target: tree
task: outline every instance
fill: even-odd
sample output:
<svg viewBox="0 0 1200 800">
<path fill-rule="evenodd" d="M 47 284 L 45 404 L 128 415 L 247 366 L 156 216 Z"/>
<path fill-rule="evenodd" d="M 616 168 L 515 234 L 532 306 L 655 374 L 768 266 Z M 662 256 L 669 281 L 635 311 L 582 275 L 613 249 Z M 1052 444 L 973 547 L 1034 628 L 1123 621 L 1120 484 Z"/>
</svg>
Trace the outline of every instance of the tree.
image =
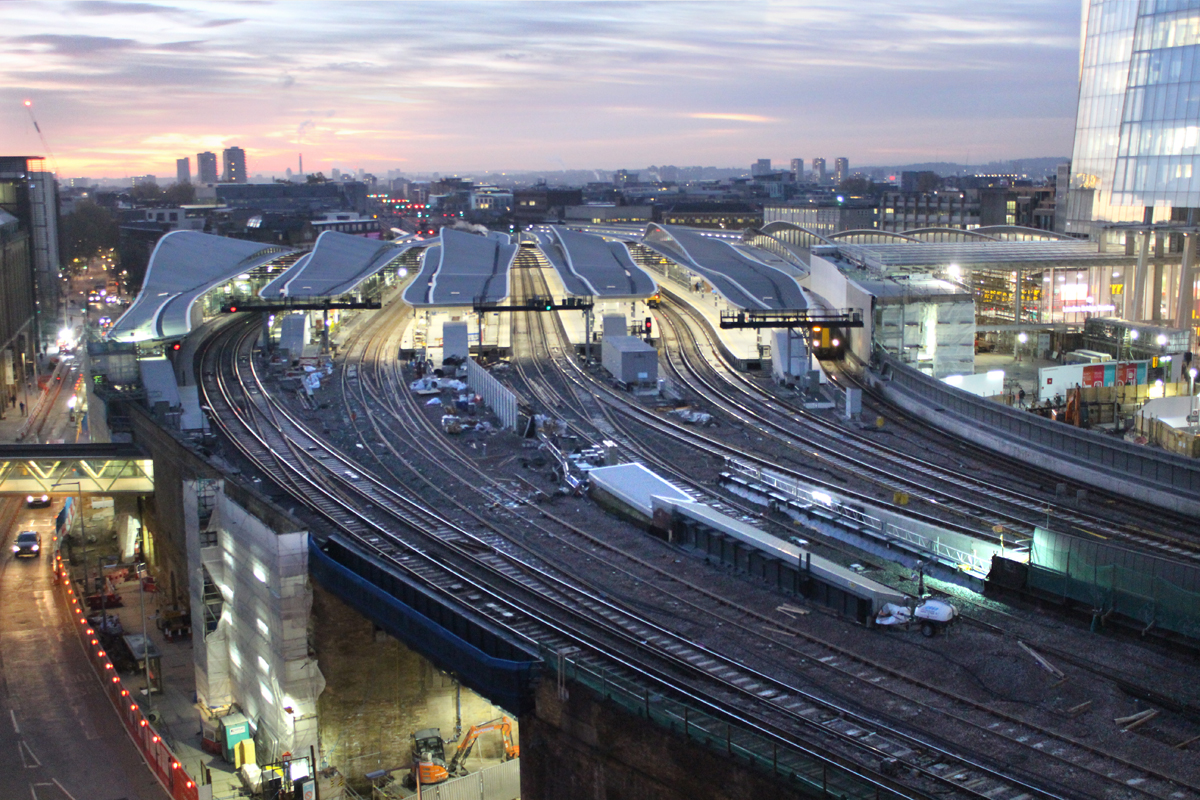
<svg viewBox="0 0 1200 800">
<path fill-rule="evenodd" d="M 131 187 L 129 194 L 135 200 L 141 202 L 157 201 L 162 199 L 163 191 L 156 183 L 141 183 Z"/>
<path fill-rule="evenodd" d="M 61 251 L 64 262 L 68 263 L 76 258 L 85 260 L 97 255 L 100 251 L 117 247 L 119 238 L 119 223 L 107 209 L 89 200 L 81 200 L 75 204 L 74 211 L 61 219 L 60 226 Z"/>
<path fill-rule="evenodd" d="M 323 172 L 319 172 L 314 174 L 308 174 L 306 177 L 306 184 L 317 184 L 326 183 L 327 179 L 323 174 Z"/>
<path fill-rule="evenodd" d="M 192 183 L 174 183 L 163 192 L 162 199 L 171 205 L 187 205 L 195 202 L 196 194 L 195 186 Z"/>
</svg>

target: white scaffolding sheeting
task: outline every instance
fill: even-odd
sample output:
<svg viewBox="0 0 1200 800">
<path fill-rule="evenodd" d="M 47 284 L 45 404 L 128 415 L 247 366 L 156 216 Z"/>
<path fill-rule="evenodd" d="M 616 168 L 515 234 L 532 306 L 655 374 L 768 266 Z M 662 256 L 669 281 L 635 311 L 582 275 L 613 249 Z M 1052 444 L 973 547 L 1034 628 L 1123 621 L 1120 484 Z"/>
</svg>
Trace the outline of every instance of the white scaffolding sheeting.
<svg viewBox="0 0 1200 800">
<path fill-rule="evenodd" d="M 504 428 L 515 431 L 517 427 L 518 408 L 517 399 L 514 393 L 505 387 L 484 368 L 469 357 L 467 361 L 467 378 L 470 386 L 496 414 Z"/>
</svg>

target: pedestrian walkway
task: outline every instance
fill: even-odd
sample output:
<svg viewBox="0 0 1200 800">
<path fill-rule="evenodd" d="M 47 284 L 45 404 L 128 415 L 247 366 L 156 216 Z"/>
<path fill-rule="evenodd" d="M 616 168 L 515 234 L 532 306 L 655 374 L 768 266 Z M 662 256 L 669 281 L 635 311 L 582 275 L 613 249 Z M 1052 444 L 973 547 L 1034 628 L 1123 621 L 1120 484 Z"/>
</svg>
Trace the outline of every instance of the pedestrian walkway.
<svg viewBox="0 0 1200 800">
<path fill-rule="evenodd" d="M 106 571 L 108 575 L 117 577 L 109 583 L 120 604 L 107 612 L 118 617 L 126 634 L 146 635 L 152 645 L 151 654 L 156 650 L 161 654 L 160 672 L 162 691 L 145 699 L 146 680 L 142 669 L 121 674 L 124 682 L 133 693 L 141 695 L 143 707 L 157 714 L 158 720 L 154 725 L 186 771 L 202 786 L 211 784 L 213 800 L 227 800 L 248 795 L 241 793 L 241 783 L 232 765 L 202 749 L 201 711 L 196 701 L 195 673 L 191 635 L 167 638 L 159 624 L 174 610 L 160 606 L 158 592 L 143 591 L 132 568 L 118 567 Z"/>
</svg>

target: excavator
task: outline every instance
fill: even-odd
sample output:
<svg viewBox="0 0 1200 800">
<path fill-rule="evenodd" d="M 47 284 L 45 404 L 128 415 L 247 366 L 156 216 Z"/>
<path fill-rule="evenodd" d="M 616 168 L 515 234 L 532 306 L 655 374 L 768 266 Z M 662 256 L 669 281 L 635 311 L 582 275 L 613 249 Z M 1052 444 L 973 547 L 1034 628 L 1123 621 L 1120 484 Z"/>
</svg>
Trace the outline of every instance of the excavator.
<svg viewBox="0 0 1200 800">
<path fill-rule="evenodd" d="M 425 728 L 412 734 L 412 766 L 406 782 L 411 789 L 419 781 L 421 785 L 433 785 L 466 774 L 465 762 L 480 735 L 493 731 L 501 733 L 504 750 L 504 761 L 519 757 L 519 746 L 513 743 L 511 721 L 506 715 L 498 719 L 472 726 L 460 742 L 452 758 L 447 762 L 445 756 L 444 741 L 440 735 L 440 728 Z"/>
</svg>

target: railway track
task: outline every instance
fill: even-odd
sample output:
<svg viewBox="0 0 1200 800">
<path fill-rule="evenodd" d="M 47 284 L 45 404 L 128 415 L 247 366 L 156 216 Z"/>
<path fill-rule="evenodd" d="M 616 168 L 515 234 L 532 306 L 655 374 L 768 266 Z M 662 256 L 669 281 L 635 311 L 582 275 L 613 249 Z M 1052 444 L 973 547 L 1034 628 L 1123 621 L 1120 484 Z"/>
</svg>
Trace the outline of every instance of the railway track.
<svg viewBox="0 0 1200 800">
<path fill-rule="evenodd" d="M 542 576 L 546 566 L 511 557 L 505 539 L 493 540 L 448 524 L 441 518 L 422 518 L 398 499 L 390 481 L 380 482 L 365 472 L 350 478 L 353 463 L 326 449 L 322 458 L 309 448 L 321 448 L 320 440 L 268 402 L 256 377 L 253 381 L 237 378 L 243 388 L 239 394 L 234 381 L 223 381 L 226 409 L 255 409 L 255 415 L 243 414 L 239 418 L 250 417 L 240 437 L 251 435 L 260 444 L 249 447 L 249 455 L 268 467 L 276 482 L 292 488 L 293 494 L 311 498 L 315 484 L 334 485 L 336 489 L 320 493 L 315 504 L 318 511 L 336 522 L 342 534 L 356 537 L 367 549 L 412 571 L 414 559 L 437 544 L 452 548 L 440 557 L 475 562 L 482 553 L 499 559 L 519 574 L 507 576 L 499 566 L 483 580 L 468 581 L 465 575 L 447 585 L 447 576 L 423 576 L 439 585 L 471 586 L 468 596 L 472 606 L 490 595 L 497 610 L 494 621 L 514 630 L 512 617 L 523 606 L 543 603 L 556 594 L 560 605 L 586 609 L 591 620 L 603 620 L 607 635 L 622 635 L 625 646 L 633 647 L 633 654 L 624 656 L 634 667 L 637 658 L 647 659 L 646 648 L 655 651 L 660 670 L 695 670 L 696 662 L 711 668 L 693 689 L 702 698 L 722 695 L 731 708 L 744 710 L 747 705 L 776 712 L 792 704 L 788 725 L 800 725 L 804 715 L 796 713 L 796 703 L 817 703 L 819 698 L 805 698 L 791 686 L 782 685 L 763 674 L 750 671 L 735 662 L 650 625 L 626 610 L 612 608 L 612 604 L 600 603 L 596 596 L 564 583 L 533 589 L 519 580 L 531 570 Z M 1015 796 L 1003 791 L 997 782 L 987 787 L 990 794 L 972 793 L 965 784 L 989 780 L 984 766 L 958 760 L 953 762 L 944 754 L 936 760 L 937 771 L 952 774 L 942 788 L 954 787 L 958 796 Z M 869 759 L 896 758 L 878 739 L 885 726 L 861 717 L 848 717 L 860 737 L 869 726 L 874 744 L 866 750 Z M 397 541 L 379 521 L 384 515 L 403 522 L 415 532 L 426 530 L 424 544 Z M 588 648 L 602 632 L 598 629 L 580 638 L 580 621 L 572 617 L 559 632 L 573 647 Z M 907 767 L 936 785 L 938 776 L 928 771 L 929 743 L 921 743 L 923 756 Z M 516 598 L 495 596 L 494 585 L 507 582 L 511 586 L 524 585 L 525 594 Z M 678 692 L 689 685 L 676 674 L 666 678 L 661 671 L 656 680 Z M 727 678 L 720 692 L 713 693 L 711 680 L 725 672 Z M 808 715 L 825 716 L 830 706 L 805 706 Z M 848 747 L 857 736 L 842 730 L 841 744 Z M 243 355 L 233 361 L 239 368 L 252 366 Z M 1042 790 L 1032 796 L 1072 796 Z M 844 708 L 829 719 L 847 720 Z M 830 731 L 833 726 L 817 722 L 817 730 Z M 782 724 L 777 721 L 764 729 L 777 731 Z M 522 634 L 528 640 L 539 639 L 527 631 Z M 320 478 L 302 477 L 314 471 Z M 606 653 L 603 660 L 612 659 L 612 653 Z"/>
<path fill-rule="evenodd" d="M 1126 778 L 1136 783 L 1142 780 L 1143 768 L 1139 765 L 1090 747 L 1085 743 L 1031 724 L 1014 716 L 996 712 L 983 704 L 921 682 L 913 676 L 874 663 L 850 652 L 793 629 L 788 635 L 805 639 L 807 649 L 783 645 L 788 656 L 857 681 L 885 697 L 872 699 L 883 705 L 905 704 L 910 714 L 916 709 L 933 710 L 941 703 L 943 715 L 989 736 L 1007 738 L 1010 743 L 1022 743 L 1036 750 L 1047 750 L 1059 762 L 1084 771 L 1102 769 L 1108 771 L 1114 761 L 1127 771 Z M 743 619 L 740 623 L 749 634 L 761 636 L 761 631 L 745 625 L 780 624 L 778 619 L 770 619 L 738 607 L 732 607 Z M 711 614 L 711 606 L 703 608 L 679 595 L 671 596 L 694 607 L 697 613 Z M 916 700 L 910 695 L 914 687 L 928 694 L 924 701 Z M 438 441 L 437 431 L 429 431 L 433 436 L 421 436 L 422 441 Z M 962 708 L 977 712 L 974 720 L 963 714 Z M 1160 774 L 1157 781 L 1170 785 L 1172 780 Z M 381 393 L 390 398 L 397 397 L 397 393 L 385 390 Z M 898 690 L 889 684 L 905 683 L 905 690 Z M 563 348 L 550 345 L 548 351 L 561 353 Z M 677 577 L 664 573 L 662 579 L 678 581 Z M 947 708 L 947 704 L 958 704 L 959 712 Z M 1004 721 L 1003 727 L 996 728 L 997 716 Z M 416 417 L 412 417 L 403 424 L 416 424 Z M 545 371 L 538 369 L 542 380 L 547 378 Z M 592 538 L 592 547 L 604 544 Z M 775 646 L 780 646 L 779 640 L 772 640 Z M 730 601 L 714 598 L 728 605 Z M 1112 779 L 1109 771 L 1104 778 Z"/>
<path fill-rule="evenodd" d="M 1175 559 L 1200 560 L 1200 546 L 1174 537 L 1149 537 L 1098 517 L 1060 506 L 1048 507 L 1046 502 L 992 481 L 979 480 L 963 472 L 951 470 L 879 443 L 765 391 L 760 385 L 734 371 L 720 357 L 705 328 L 687 324 L 674 308 L 660 307 L 660 327 L 673 333 L 680 346 L 667 349 L 669 366 L 680 381 L 700 397 L 785 446 L 810 453 L 826 465 L 858 479 L 867 478 L 890 491 L 899 489 L 955 515 L 955 522 L 981 539 L 996 541 L 993 525 L 1030 539 L 1035 525 L 1046 524 L 1048 516 L 1061 527 L 1080 530 L 1104 538 L 1122 539 Z M 744 399 L 747 392 L 757 399 L 753 407 Z"/>
</svg>

